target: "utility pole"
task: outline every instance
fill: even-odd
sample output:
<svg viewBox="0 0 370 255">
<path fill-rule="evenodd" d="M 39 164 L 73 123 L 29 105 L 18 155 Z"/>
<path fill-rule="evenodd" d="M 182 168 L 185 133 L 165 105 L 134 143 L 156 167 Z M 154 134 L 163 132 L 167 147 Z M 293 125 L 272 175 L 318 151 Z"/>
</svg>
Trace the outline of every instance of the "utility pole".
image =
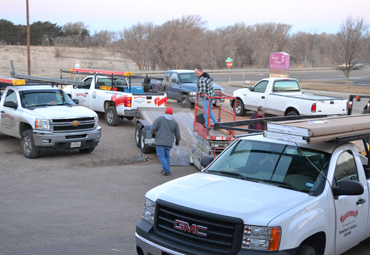
<svg viewBox="0 0 370 255">
<path fill-rule="evenodd" d="M 28 75 L 31 75 L 30 68 L 31 63 L 30 60 L 30 34 L 29 17 L 29 9 L 28 0 L 26 0 L 26 6 L 27 22 L 27 61 L 28 71 Z"/>
</svg>

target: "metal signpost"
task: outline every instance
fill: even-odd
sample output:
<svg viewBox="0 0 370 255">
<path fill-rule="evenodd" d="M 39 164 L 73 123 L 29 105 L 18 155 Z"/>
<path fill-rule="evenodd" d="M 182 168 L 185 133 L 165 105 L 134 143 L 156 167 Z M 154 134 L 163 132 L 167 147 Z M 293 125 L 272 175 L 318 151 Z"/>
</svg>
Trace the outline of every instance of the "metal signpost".
<svg viewBox="0 0 370 255">
<path fill-rule="evenodd" d="M 228 68 L 229 68 L 229 83 L 230 81 L 230 69 L 232 66 L 233 58 L 232 60 L 229 56 L 226 60 Z"/>
</svg>

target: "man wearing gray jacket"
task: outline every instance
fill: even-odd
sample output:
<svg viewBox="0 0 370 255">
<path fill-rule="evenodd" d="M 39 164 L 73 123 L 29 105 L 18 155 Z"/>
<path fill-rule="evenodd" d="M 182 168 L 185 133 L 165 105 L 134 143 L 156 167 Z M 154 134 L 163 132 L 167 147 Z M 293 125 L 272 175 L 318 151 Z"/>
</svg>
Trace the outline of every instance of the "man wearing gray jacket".
<svg viewBox="0 0 370 255">
<path fill-rule="evenodd" d="M 175 138 L 176 140 L 175 145 L 178 146 L 181 139 L 181 136 L 178 123 L 174 119 L 172 115 L 173 111 L 171 107 L 167 107 L 165 111 L 165 115 L 157 118 L 154 122 L 151 129 L 151 133 L 153 138 L 155 138 L 156 149 L 158 157 L 162 165 L 163 171 L 162 169 L 161 174 L 166 176 L 171 174 L 170 169 L 170 151 L 173 145 Z"/>
</svg>

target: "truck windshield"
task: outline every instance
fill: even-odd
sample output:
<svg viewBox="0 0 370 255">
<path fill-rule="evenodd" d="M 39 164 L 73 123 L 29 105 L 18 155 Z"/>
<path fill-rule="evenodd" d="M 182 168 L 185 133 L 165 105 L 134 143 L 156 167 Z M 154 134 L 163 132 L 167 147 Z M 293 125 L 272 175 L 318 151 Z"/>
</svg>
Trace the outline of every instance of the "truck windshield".
<svg viewBox="0 0 370 255">
<path fill-rule="evenodd" d="M 194 72 L 190 73 L 184 73 L 180 74 L 180 82 L 183 83 L 197 83 L 198 79 L 195 74 Z"/>
<path fill-rule="evenodd" d="M 325 178 L 320 174 L 320 170 L 325 176 L 326 169 L 330 158 L 329 154 L 323 152 L 310 150 L 289 145 L 279 144 L 241 139 L 232 145 L 208 168 L 204 171 L 213 174 L 218 174 L 240 179 L 263 183 L 267 184 L 295 190 L 313 195 L 317 195 L 321 193 L 324 186 L 324 182 Z"/>
<path fill-rule="evenodd" d="M 32 90 L 28 91 L 21 91 L 20 94 L 21 101 L 22 107 L 27 108 L 42 106 L 67 105 L 75 105 L 75 104 L 71 98 L 61 90 Z"/>
</svg>

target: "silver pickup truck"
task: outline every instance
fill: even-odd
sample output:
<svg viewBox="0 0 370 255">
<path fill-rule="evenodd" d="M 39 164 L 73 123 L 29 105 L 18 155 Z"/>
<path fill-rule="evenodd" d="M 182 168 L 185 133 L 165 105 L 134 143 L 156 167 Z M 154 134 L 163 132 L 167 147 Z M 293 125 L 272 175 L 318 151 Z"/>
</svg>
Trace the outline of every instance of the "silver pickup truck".
<svg viewBox="0 0 370 255">
<path fill-rule="evenodd" d="M 41 150 L 77 149 L 83 153 L 91 153 L 99 143 L 101 136 L 101 128 L 98 124 L 98 117 L 95 112 L 82 106 L 78 106 L 62 89 L 49 85 L 44 85 L 40 86 L 10 86 L 6 87 L 1 98 L 0 105 L 0 133 L 21 139 L 21 148 L 23 153 L 26 158 L 37 158 Z"/>
</svg>

